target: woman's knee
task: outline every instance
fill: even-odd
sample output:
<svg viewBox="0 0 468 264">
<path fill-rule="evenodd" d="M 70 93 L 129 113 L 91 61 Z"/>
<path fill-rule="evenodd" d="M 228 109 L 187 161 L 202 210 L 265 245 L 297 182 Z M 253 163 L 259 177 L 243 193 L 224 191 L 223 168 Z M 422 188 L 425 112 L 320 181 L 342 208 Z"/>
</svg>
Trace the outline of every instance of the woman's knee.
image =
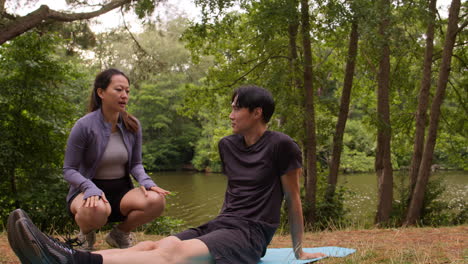
<svg viewBox="0 0 468 264">
<path fill-rule="evenodd" d="M 147 207 L 146 209 L 151 211 L 159 215 L 162 214 L 163 210 L 165 209 L 166 201 L 164 196 L 154 192 L 149 192 L 148 196 L 146 197 L 147 201 Z"/>
<path fill-rule="evenodd" d="M 85 207 L 83 206 L 77 209 L 77 213 L 76 213 L 75 217 L 87 222 L 100 224 L 104 221 L 104 225 L 111 212 L 111 210 L 110 206 L 102 201 L 99 201 L 96 207 Z"/>
</svg>

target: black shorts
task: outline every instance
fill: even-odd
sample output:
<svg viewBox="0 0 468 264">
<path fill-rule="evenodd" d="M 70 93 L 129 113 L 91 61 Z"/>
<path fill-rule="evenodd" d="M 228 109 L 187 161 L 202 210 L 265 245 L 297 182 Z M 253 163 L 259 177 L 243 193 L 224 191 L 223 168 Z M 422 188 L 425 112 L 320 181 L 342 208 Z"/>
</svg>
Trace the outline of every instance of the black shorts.
<svg viewBox="0 0 468 264">
<path fill-rule="evenodd" d="M 108 218 L 108 222 L 120 222 L 125 220 L 126 216 L 122 215 L 120 209 L 120 205 L 121 201 L 125 194 L 134 188 L 132 183 L 130 177 L 126 176 L 120 179 L 104 180 L 93 179 L 94 184 L 105 193 L 107 199 L 111 207 L 111 213 Z M 70 209 L 71 204 L 74 199 L 79 193 L 72 196 L 68 203 L 68 210 L 72 217 L 75 218 Z"/>
<path fill-rule="evenodd" d="M 263 224 L 242 218 L 227 216 L 219 216 L 213 220 L 196 228 L 191 228 L 175 235 L 177 237 L 182 240 L 194 239 L 195 238 L 201 240 L 208 248 L 211 255 L 217 264 L 257 264 L 261 258 L 265 255 L 266 249 L 272 238 L 276 228 L 267 226 Z"/>
</svg>

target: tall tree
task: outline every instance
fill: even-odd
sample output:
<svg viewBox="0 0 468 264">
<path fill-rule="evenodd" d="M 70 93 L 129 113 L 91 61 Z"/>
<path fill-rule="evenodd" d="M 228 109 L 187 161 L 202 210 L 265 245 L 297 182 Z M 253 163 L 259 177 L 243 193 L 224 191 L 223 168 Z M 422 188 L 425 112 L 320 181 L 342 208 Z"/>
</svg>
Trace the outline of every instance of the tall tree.
<svg viewBox="0 0 468 264">
<path fill-rule="evenodd" d="M 415 186 L 423 151 L 426 124 L 427 120 L 427 112 L 431 83 L 432 60 L 433 56 L 434 45 L 433 41 L 436 15 L 436 6 L 437 0 L 430 0 L 428 7 L 425 56 L 424 57 L 422 79 L 418 99 L 418 107 L 415 120 L 416 120 L 413 152 L 410 170 L 410 196 L 411 196 Z"/>
<path fill-rule="evenodd" d="M 305 119 L 306 131 L 306 167 L 307 171 L 306 178 L 306 192 L 305 201 L 309 209 L 305 220 L 310 223 L 315 222 L 317 179 L 317 169 L 316 140 L 315 121 L 314 98 L 313 78 L 312 59 L 311 41 L 310 32 L 310 22 L 309 5 L 308 0 L 301 0 L 301 32 L 302 38 L 304 63 L 303 68 L 303 83 L 305 94 L 305 111 L 306 115 Z"/>
<path fill-rule="evenodd" d="M 393 193 L 393 179 L 391 159 L 391 135 L 390 112 L 389 104 L 390 80 L 390 47 L 389 45 L 391 5 L 389 0 L 379 0 L 378 5 L 381 12 L 379 27 L 379 43 L 380 55 L 379 70 L 377 78 L 378 80 L 377 105 L 377 145 L 375 167 L 378 179 L 378 204 L 377 213 L 375 219 L 375 224 L 383 224 L 389 219 L 392 207 Z"/>
<path fill-rule="evenodd" d="M 301 86 L 301 82 L 300 77 L 297 73 L 299 68 L 298 65 L 298 58 L 297 41 L 297 37 L 299 26 L 299 19 L 297 10 L 298 8 L 298 0 L 292 0 L 288 2 L 292 5 L 289 7 L 291 14 L 289 17 L 288 26 L 289 54 L 290 66 L 290 85 L 298 90 Z"/>
<path fill-rule="evenodd" d="M 79 20 L 84 20 L 93 18 L 99 16 L 117 8 L 132 4 L 136 7 L 136 10 L 143 13 L 147 10 L 153 10 L 155 4 L 162 0 L 122 0 L 102 1 L 99 3 L 91 6 L 100 6 L 100 8 L 94 11 L 88 12 L 68 12 L 58 11 L 51 9 L 46 5 L 42 5 L 34 11 L 24 16 L 20 16 L 6 12 L 5 3 L 6 5 L 7 0 L 0 0 L 0 45 L 7 41 L 16 37 L 31 29 L 57 22 L 69 22 Z M 71 0 L 66 2 L 76 3 L 81 1 Z M 142 13 L 138 14 L 141 16 Z"/>
<path fill-rule="evenodd" d="M 451 61 L 457 33 L 463 29 L 466 25 L 466 22 L 462 27 L 458 28 L 459 15 L 461 4 L 461 0 L 452 0 L 449 12 L 449 16 L 442 57 L 442 62 L 440 66 L 436 93 L 435 93 L 431 107 L 430 120 L 428 132 L 416 183 L 404 225 L 414 225 L 419 219 L 423 205 L 425 191 L 429 178 L 437 136 L 438 125 L 441 112 L 441 106 L 443 102 L 450 72 Z"/>
<path fill-rule="evenodd" d="M 346 65 L 343 89 L 341 97 L 340 107 L 334 135 L 333 138 L 332 160 L 331 161 L 328 179 L 328 186 L 326 194 L 326 199 L 331 200 L 334 195 L 338 178 L 338 174 L 340 165 L 340 160 L 343 147 L 343 140 L 344 132 L 349 111 L 350 99 L 353 82 L 356 60 L 358 49 L 358 41 L 359 37 L 358 30 L 358 22 L 355 16 L 352 21 L 349 40 L 348 53 Z"/>
</svg>

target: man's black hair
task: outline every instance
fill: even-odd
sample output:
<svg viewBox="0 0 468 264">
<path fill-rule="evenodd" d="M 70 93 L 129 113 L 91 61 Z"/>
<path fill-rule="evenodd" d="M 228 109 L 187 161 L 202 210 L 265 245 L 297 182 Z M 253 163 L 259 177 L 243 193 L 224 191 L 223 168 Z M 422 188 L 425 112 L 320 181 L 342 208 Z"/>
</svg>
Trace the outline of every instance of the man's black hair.
<svg viewBox="0 0 468 264">
<path fill-rule="evenodd" d="M 250 112 L 259 106 L 262 110 L 263 119 L 267 124 L 273 114 L 275 108 L 275 104 L 272 95 L 269 91 L 264 88 L 258 86 L 252 85 L 248 85 L 246 86 L 242 86 L 236 89 L 232 95 L 231 102 L 234 102 L 237 96 L 236 106 L 240 108 L 248 108 Z"/>
</svg>

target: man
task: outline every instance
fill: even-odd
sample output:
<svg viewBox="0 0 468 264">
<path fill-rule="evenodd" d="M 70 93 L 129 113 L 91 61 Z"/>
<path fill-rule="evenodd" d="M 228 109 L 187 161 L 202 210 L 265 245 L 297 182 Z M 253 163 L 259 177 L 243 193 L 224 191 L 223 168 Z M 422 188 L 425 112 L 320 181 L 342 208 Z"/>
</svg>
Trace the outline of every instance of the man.
<svg viewBox="0 0 468 264">
<path fill-rule="evenodd" d="M 43 263 L 211 263 L 256 264 L 264 254 L 279 224 L 282 201 L 284 197 L 288 208 L 292 242 L 296 258 L 301 259 L 310 259 L 325 256 L 320 253 L 313 254 L 302 251 L 303 221 L 299 189 L 299 180 L 301 173 L 301 153 L 296 143 L 285 134 L 268 130 L 267 125 L 274 111 L 274 102 L 270 93 L 261 87 L 253 86 L 245 86 L 237 89 L 232 96 L 230 117 L 233 134 L 222 139 L 219 143 L 219 150 L 224 174 L 229 178 L 223 207 L 218 217 L 199 227 L 190 229 L 156 242 L 150 241 L 142 242 L 131 248 L 106 250 L 91 253 L 69 249 L 61 243 L 47 237 L 35 227 L 24 212 L 16 210 L 9 216 L 8 235 L 11 246 L 22 262 Z"/>
</svg>

